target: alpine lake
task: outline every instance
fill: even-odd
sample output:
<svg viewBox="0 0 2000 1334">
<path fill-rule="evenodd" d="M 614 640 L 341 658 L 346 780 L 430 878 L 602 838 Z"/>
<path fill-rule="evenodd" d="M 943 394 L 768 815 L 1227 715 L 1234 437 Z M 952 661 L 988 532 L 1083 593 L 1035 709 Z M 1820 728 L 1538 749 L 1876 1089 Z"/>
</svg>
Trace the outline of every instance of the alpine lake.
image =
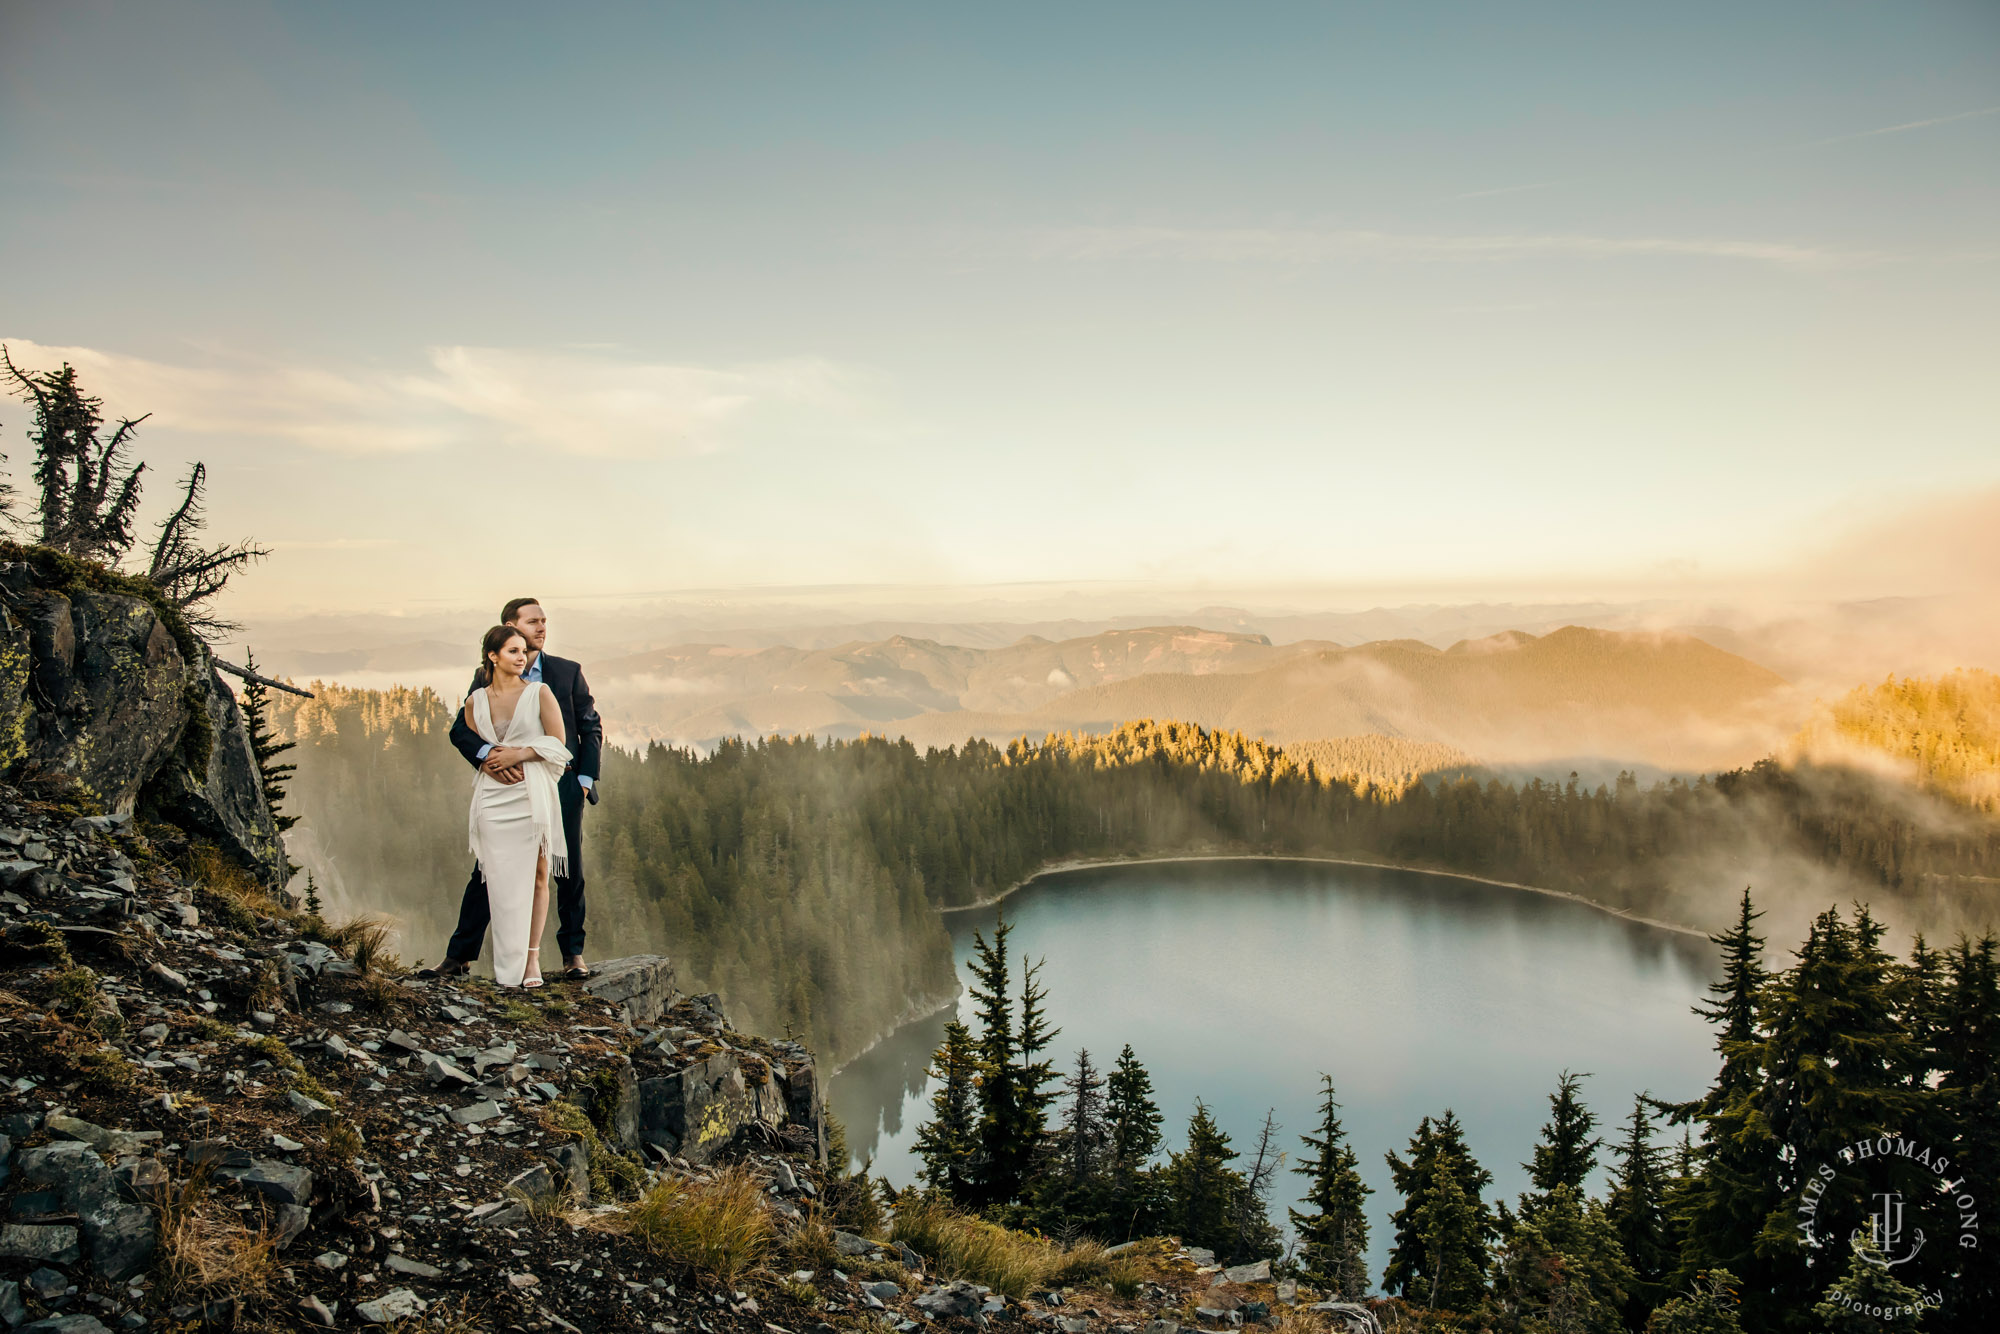
<svg viewBox="0 0 2000 1334">
<path fill-rule="evenodd" d="M 1267 1109 L 1275 1110 L 1286 1158 L 1270 1197 L 1271 1218 L 1282 1227 L 1303 1188 L 1299 1135 L 1315 1129 L 1322 1071 L 1333 1078 L 1344 1129 L 1370 1187 L 1370 1270 L 1378 1275 L 1387 1252 L 1390 1212 L 1400 1205 L 1383 1154 L 1403 1153 L 1421 1118 L 1455 1109 L 1476 1157 L 1495 1179 L 1485 1198 L 1512 1200 L 1529 1185 L 1526 1168 L 1561 1071 L 1587 1073 L 1581 1092 L 1608 1143 L 1616 1139 L 1637 1093 L 1686 1100 L 1705 1090 L 1715 1068 L 1712 1031 L 1692 1010 L 1718 972 L 1717 950 L 1702 937 L 1639 923 L 1566 898 L 1423 872 L 1302 861 L 1227 859 L 1130 864 L 1046 874 L 995 906 L 947 913 L 961 983 L 967 981 L 976 932 L 991 934 L 999 910 L 1013 926 L 1009 954 L 1017 993 L 1022 961 L 1040 960 L 1050 1019 L 1060 1030 L 1048 1054 L 1067 1073 L 1080 1047 L 1106 1072 L 1127 1043 L 1151 1074 L 1169 1151 L 1180 1147 L 1197 1097 L 1247 1157 Z M 902 1027 L 837 1073 L 828 1093 L 856 1161 L 900 1187 L 916 1180 L 916 1129 L 930 1115 L 927 1070 L 952 1006 Z M 962 992 L 955 1011 L 970 1023 L 972 998 Z M 1607 1147 L 1592 1189 L 1603 1190 Z"/>
</svg>

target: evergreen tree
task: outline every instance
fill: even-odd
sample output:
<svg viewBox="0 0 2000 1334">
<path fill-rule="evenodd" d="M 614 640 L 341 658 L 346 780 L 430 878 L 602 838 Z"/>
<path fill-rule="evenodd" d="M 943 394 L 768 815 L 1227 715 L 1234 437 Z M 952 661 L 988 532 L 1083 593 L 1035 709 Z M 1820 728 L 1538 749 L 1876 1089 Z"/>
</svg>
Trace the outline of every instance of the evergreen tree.
<svg viewBox="0 0 2000 1334">
<path fill-rule="evenodd" d="M 1163 1174 L 1168 1227 L 1186 1243 L 1214 1250 L 1225 1264 L 1241 1263 L 1275 1251 L 1273 1239 L 1261 1236 L 1247 1253 L 1241 1247 L 1245 1198 L 1256 1198 L 1246 1177 L 1228 1165 L 1240 1157 L 1203 1102 L 1197 1100 L 1188 1125 L 1186 1150 L 1171 1155 Z"/>
<path fill-rule="evenodd" d="M 278 763 L 276 757 L 295 748 L 296 742 L 280 740 L 272 728 L 270 713 L 270 691 L 256 675 L 257 669 L 254 655 L 246 652 L 246 668 L 252 675 L 245 679 L 241 691 L 241 705 L 247 733 L 264 796 L 278 831 L 282 833 L 297 824 L 297 817 L 280 813 L 290 776 L 296 772 L 296 765 L 289 763 Z"/>
<path fill-rule="evenodd" d="M 1470 1313 L 1485 1294 L 1484 1280 L 1487 1263 L 1482 1207 L 1476 1198 L 1467 1195 L 1459 1173 L 1448 1158 L 1434 1157 L 1421 1204 L 1412 1220 L 1422 1252 L 1422 1266 L 1412 1296 L 1431 1309 Z"/>
<path fill-rule="evenodd" d="M 1915 1334 L 1928 1309 L 1922 1291 L 1899 1281 L 1889 1269 L 1866 1258 L 1861 1248 L 1854 1248 L 1845 1273 L 1829 1287 L 1823 1299 L 1811 1311 L 1824 1334 Z"/>
<path fill-rule="evenodd" d="M 1059 1126 L 1052 1136 L 1047 1162 L 1035 1181 L 1033 1218 L 1038 1229 L 1054 1234 L 1075 1230 L 1098 1237 L 1108 1231 L 1106 1213 L 1110 1155 L 1110 1132 L 1104 1116 L 1104 1082 L 1085 1048 L 1077 1052 L 1075 1068 L 1064 1084 L 1066 1097 Z"/>
<path fill-rule="evenodd" d="M 1108 1233 L 1122 1240 L 1147 1234 L 1160 1224 L 1162 1204 L 1159 1178 L 1149 1165 L 1162 1144 L 1162 1116 L 1153 1100 L 1150 1075 L 1126 1043 L 1106 1083 L 1106 1114 L 1110 1156 L 1106 1208 Z"/>
<path fill-rule="evenodd" d="M 1300 1276 L 1328 1291 L 1336 1300 L 1359 1301 L 1368 1291 L 1365 1257 L 1368 1235 L 1365 1200 L 1372 1191 L 1360 1178 L 1357 1155 L 1346 1141 L 1331 1077 L 1322 1073 L 1323 1094 L 1317 1135 L 1301 1135 L 1302 1142 L 1313 1152 L 1292 1170 L 1309 1181 L 1303 1200 L 1308 1210 L 1288 1210 L 1299 1244 Z"/>
<path fill-rule="evenodd" d="M 923 1164 L 920 1177 L 962 1206 L 972 1199 L 979 1147 L 979 1121 L 975 1096 L 980 1067 L 978 1051 L 965 1024 L 954 1019 L 946 1024 L 944 1040 L 933 1056 L 928 1074 L 935 1087 L 931 1097 L 932 1118 L 918 1129 L 915 1149 Z"/>
<path fill-rule="evenodd" d="M 1542 1142 L 1533 1149 L 1533 1162 L 1524 1165 L 1538 1194 L 1544 1197 L 1563 1185 L 1582 1193 L 1596 1164 L 1596 1152 L 1603 1140 L 1593 1134 L 1598 1119 L 1583 1105 L 1577 1095 L 1581 1079 L 1590 1077 L 1565 1071 L 1560 1073 L 1558 1090 L 1549 1096 L 1551 1118 L 1541 1129 Z M 1523 1196 L 1523 1213 L 1531 1212 L 1531 1199 Z"/>
<path fill-rule="evenodd" d="M 1038 1146 L 1029 1133 L 1029 1120 L 1020 1100 L 1019 1061 L 1007 945 L 1012 926 L 999 916 L 991 943 L 983 933 L 976 933 L 971 992 L 980 1026 L 978 1091 L 979 1117 L 976 1174 L 971 1185 L 972 1201 L 981 1207 L 1008 1204 L 1020 1198 L 1033 1152 Z"/>
<path fill-rule="evenodd" d="M 1498 1231 L 1481 1195 L 1493 1178 L 1471 1155 L 1454 1112 L 1447 1110 L 1440 1119 L 1424 1118 L 1410 1141 L 1408 1162 L 1391 1152 L 1385 1156 L 1403 1203 L 1392 1215 L 1393 1240 L 1383 1279 L 1383 1290 L 1431 1305 L 1434 1291 L 1450 1293 L 1454 1303 L 1463 1301 L 1466 1289 L 1483 1281 L 1487 1243 Z M 1434 1211 L 1430 1208 L 1432 1197 L 1446 1178 L 1452 1182 L 1451 1200 Z M 1430 1233 L 1435 1230 L 1451 1247 L 1440 1252 Z M 1449 1264 L 1449 1272 L 1439 1272 L 1438 1264 Z M 1450 1309 L 1461 1310 L 1470 1308 L 1448 1303 Z"/>
<path fill-rule="evenodd" d="M 1759 1087 L 1762 1075 L 1756 1064 L 1754 1047 L 1759 1000 L 1771 975 L 1763 961 L 1765 938 L 1754 931 L 1754 923 L 1764 914 L 1754 908 L 1751 890 L 1746 886 L 1741 898 L 1736 926 L 1709 938 L 1722 952 L 1722 976 L 1708 988 L 1714 999 L 1695 1011 L 1716 1026 L 1716 1047 L 1723 1064 L 1709 1092 L 1700 1104 L 1700 1110 L 1713 1115 L 1732 1098 Z"/>
<path fill-rule="evenodd" d="M 1606 1211 L 1632 1272 L 1624 1314 L 1628 1328 L 1641 1329 L 1652 1309 L 1662 1300 L 1675 1260 L 1672 1249 L 1665 1203 L 1670 1183 L 1660 1149 L 1651 1143 L 1653 1125 L 1647 1097 L 1636 1097 L 1623 1139 L 1611 1149 L 1616 1161 Z"/>
<path fill-rule="evenodd" d="M 1843 1149 L 1884 1134 L 1911 1133 L 1922 1104 L 1904 1078 L 1914 1059 L 1893 1007 L 1891 959 L 1878 948 L 1883 929 L 1863 907 L 1850 926 L 1834 908 L 1817 917 L 1793 965 L 1764 989 L 1756 1022 L 1764 1035 L 1747 1055 L 1765 1075 L 1761 1085 L 1736 1095 L 1707 1121 L 1711 1153 L 1695 1194 L 1694 1224 L 1683 1245 L 1683 1264 L 1729 1268 L 1744 1275 L 1743 1306 L 1754 1327 L 1801 1330 L 1831 1278 L 1799 1226 L 1798 1204 L 1810 1173 L 1842 1162 Z M 1813 1231 L 1822 1238 L 1845 1238 L 1864 1225 L 1868 1205 L 1862 1177 L 1869 1170 L 1913 1201 L 1925 1201 L 1928 1184 L 1909 1160 L 1878 1159 L 1862 1169 L 1833 1177 L 1833 1188 L 1816 1197 Z"/>
<path fill-rule="evenodd" d="M 1947 957 L 1936 1042 L 1936 1059 L 1940 1072 L 1935 1123 L 1946 1130 L 1950 1153 L 1965 1181 L 1960 1190 L 1982 1203 L 2000 1199 L 2000 960 L 1996 960 L 1996 939 L 1989 933 L 1975 942 L 1961 937 Z M 1965 1334 L 1984 1330 L 2000 1304 L 2000 1247 L 1986 1245 L 1959 1252 L 1947 1308 L 1933 1313 L 1927 1325 L 1934 1333 Z"/>
<path fill-rule="evenodd" d="M 307 913 L 313 917 L 318 918 L 323 916 L 323 904 L 317 892 L 316 879 L 313 874 L 308 872 L 304 898 L 304 905 Z"/>
<path fill-rule="evenodd" d="M 1725 1268 L 1697 1272 L 1685 1293 L 1666 1302 L 1655 1311 L 1646 1327 L 1646 1334 L 1743 1334 L 1739 1316 L 1738 1279 Z"/>
<path fill-rule="evenodd" d="M 1565 1330 L 1588 1334 L 1622 1334 L 1632 1272 L 1609 1216 L 1600 1204 L 1585 1199 L 1579 1187 L 1563 1181 L 1551 1189 L 1539 1202 L 1532 1218 L 1522 1218 L 1510 1232 L 1496 1263 L 1489 1313 L 1494 1328 L 1505 1331 Z"/>
</svg>

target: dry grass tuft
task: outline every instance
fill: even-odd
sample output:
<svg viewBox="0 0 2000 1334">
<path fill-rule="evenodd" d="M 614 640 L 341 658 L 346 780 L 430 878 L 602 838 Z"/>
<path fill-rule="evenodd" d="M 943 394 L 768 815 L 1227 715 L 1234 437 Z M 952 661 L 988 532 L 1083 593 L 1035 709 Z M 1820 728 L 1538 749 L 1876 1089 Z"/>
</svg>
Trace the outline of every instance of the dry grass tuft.
<svg viewBox="0 0 2000 1334">
<path fill-rule="evenodd" d="M 231 927 L 245 931 L 255 930 L 258 918 L 272 918 L 295 925 L 306 921 L 304 916 L 274 895 L 248 871 L 210 844 L 199 843 L 190 848 L 183 870 L 197 885 L 196 902 L 204 912 L 219 917 Z"/>
<path fill-rule="evenodd" d="M 730 1169 L 703 1183 L 676 1178 L 660 1181 L 624 1212 L 625 1229 L 655 1253 L 696 1270 L 697 1274 L 721 1283 L 731 1283 L 764 1260 L 772 1252 L 776 1238 L 773 1222 L 765 1207 L 761 1182 L 744 1170 Z"/>
<path fill-rule="evenodd" d="M 834 1229 L 818 1205 L 808 1205 L 799 1223 L 783 1238 L 778 1253 L 791 1269 L 820 1271 L 840 1267 L 841 1256 L 834 1238 Z"/>
<path fill-rule="evenodd" d="M 394 921 L 382 916 L 369 914 L 353 918 L 334 927 L 317 918 L 307 919 L 306 935 L 322 942 L 353 963 L 364 973 L 379 971 L 400 971 L 401 960 L 387 949 L 394 935 Z"/>
<path fill-rule="evenodd" d="M 355 991 L 355 1002 L 360 1009 L 383 1016 L 399 1014 L 408 1007 L 408 998 L 400 985 L 380 972 L 366 974 L 360 981 Z"/>
<path fill-rule="evenodd" d="M 1033 1289 L 1071 1285 L 1105 1277 L 1111 1267 L 1101 1244 L 1087 1240 L 1064 1246 L 1011 1230 L 961 1212 L 940 1200 L 905 1198 L 897 1212 L 891 1236 L 928 1259 L 947 1277 L 969 1279 L 1017 1301 Z"/>
<path fill-rule="evenodd" d="M 276 1270 L 276 1239 L 264 1228 L 251 1229 L 237 1212 L 212 1198 L 207 1171 L 200 1171 L 166 1189 L 160 1213 L 158 1270 L 170 1293 L 178 1297 L 208 1299 L 234 1296 L 250 1301 L 266 1299 Z"/>
</svg>

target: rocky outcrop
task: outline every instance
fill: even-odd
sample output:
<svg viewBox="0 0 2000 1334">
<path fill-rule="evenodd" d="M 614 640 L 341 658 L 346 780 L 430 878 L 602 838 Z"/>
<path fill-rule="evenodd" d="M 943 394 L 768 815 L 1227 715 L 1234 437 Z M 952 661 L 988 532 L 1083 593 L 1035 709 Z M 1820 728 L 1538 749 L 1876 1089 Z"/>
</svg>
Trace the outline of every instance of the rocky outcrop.
<svg viewBox="0 0 2000 1334">
<path fill-rule="evenodd" d="M 31 549 L 12 548 L 24 558 L 0 561 L 0 776 L 12 781 L 60 778 L 111 813 L 141 811 L 213 841 L 275 886 L 283 880 L 284 852 L 263 793 L 240 709 L 215 672 L 206 646 L 145 593 L 139 582 Z"/>
</svg>

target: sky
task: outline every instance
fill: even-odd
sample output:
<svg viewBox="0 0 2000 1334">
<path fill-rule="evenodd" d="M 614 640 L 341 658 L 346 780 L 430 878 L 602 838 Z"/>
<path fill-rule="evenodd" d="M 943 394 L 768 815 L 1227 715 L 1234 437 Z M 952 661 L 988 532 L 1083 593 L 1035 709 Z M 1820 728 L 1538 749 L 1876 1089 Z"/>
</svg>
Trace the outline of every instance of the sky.
<svg viewBox="0 0 2000 1334">
<path fill-rule="evenodd" d="M 1923 527 L 1927 510 L 2000 491 L 2000 5 L 1968 3 L 801 5 L 0 3 L 0 336 L 23 365 L 73 363 L 113 414 L 153 413 L 139 434 L 156 512 L 190 458 L 209 464 L 213 531 L 275 549 L 228 597 L 236 615 L 483 605 L 530 586 L 550 601 L 725 587 L 1112 585 L 1629 589 L 1775 568 L 1843 535 Z M 0 448 L 24 471 L 26 410 L 0 402 Z"/>
</svg>

